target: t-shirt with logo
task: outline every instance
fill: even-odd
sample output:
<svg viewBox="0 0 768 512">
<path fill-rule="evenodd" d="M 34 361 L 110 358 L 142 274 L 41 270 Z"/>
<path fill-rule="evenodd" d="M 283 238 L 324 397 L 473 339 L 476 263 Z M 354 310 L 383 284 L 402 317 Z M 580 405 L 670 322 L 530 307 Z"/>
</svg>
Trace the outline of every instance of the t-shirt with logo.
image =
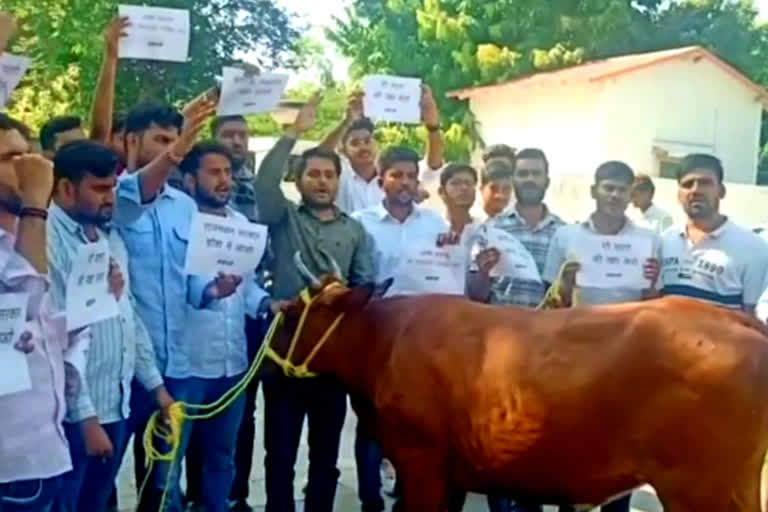
<svg viewBox="0 0 768 512">
<path fill-rule="evenodd" d="M 663 237 L 660 256 L 661 262 L 661 272 L 660 281 L 662 294 L 683 296 L 697 299 L 723 307 L 737 310 L 756 305 L 763 289 L 768 265 L 768 245 L 757 235 L 727 219 L 724 224 L 695 244 L 689 238 L 686 226 L 668 230 Z"/>
</svg>

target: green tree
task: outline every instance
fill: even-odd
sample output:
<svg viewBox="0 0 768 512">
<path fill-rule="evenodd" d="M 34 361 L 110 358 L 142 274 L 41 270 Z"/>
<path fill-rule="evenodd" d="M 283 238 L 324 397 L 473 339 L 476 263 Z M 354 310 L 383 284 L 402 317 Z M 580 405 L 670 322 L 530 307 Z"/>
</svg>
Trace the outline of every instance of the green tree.
<svg viewBox="0 0 768 512">
<path fill-rule="evenodd" d="M 15 96 L 10 111 L 36 126 L 52 115 L 66 113 L 87 114 L 100 67 L 103 44 L 101 30 L 116 13 L 118 3 L 154 5 L 189 9 L 192 32 L 189 61 L 185 63 L 121 60 L 117 83 L 117 108 L 124 108 L 144 99 L 154 99 L 176 102 L 191 98 L 214 83 L 223 66 L 234 63 L 236 54 L 252 53 L 264 69 L 276 66 L 294 67 L 298 64 L 296 43 L 299 33 L 290 15 L 270 0 L 125 0 L 4 0 L 3 7 L 16 15 L 19 21 L 20 33 L 10 51 L 34 57 L 33 66 Z"/>
<path fill-rule="evenodd" d="M 713 50 L 754 78 L 762 79 L 765 72 L 765 29 L 756 25 L 756 11 L 753 0 L 688 0 L 669 3 L 659 0 L 496 0 L 355 0 L 347 11 L 346 20 L 337 20 L 337 28 L 328 32 L 328 36 L 345 56 L 352 60 L 351 73 L 355 79 L 370 73 L 389 73 L 423 78 L 433 89 L 452 137 L 447 146 L 448 153 L 461 154 L 481 141 L 465 103 L 447 100 L 444 95 L 449 90 L 501 82 L 535 73 L 578 64 L 588 60 L 641 51 L 700 44 Z M 413 138 L 403 133 L 403 141 Z"/>
</svg>

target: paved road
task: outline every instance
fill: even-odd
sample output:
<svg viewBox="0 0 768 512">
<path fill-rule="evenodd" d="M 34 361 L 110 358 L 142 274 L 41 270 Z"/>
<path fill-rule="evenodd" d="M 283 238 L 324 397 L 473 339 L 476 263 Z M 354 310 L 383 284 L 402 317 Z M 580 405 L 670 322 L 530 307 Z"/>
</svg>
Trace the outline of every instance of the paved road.
<svg viewBox="0 0 768 512">
<path fill-rule="evenodd" d="M 355 418 L 350 408 L 343 433 L 340 463 L 341 476 L 337 498 L 336 512 L 359 512 L 360 508 L 356 493 L 356 473 L 353 449 Z M 264 459 L 263 442 L 263 415 L 262 398 L 260 393 L 257 409 L 257 437 L 253 471 L 251 477 L 251 504 L 256 506 L 256 510 L 261 512 L 265 503 L 263 459 Z M 132 453 L 127 453 L 125 462 L 118 478 L 120 494 L 120 508 L 126 512 L 134 509 L 136 501 L 135 491 L 132 484 L 133 464 Z M 651 490 L 643 490 L 633 495 L 633 506 L 636 512 L 662 512 L 661 507 Z M 301 499 L 301 489 L 307 474 L 307 461 L 308 453 L 305 437 L 298 456 L 296 485 L 297 499 Z M 487 505 L 484 497 L 473 495 L 467 501 L 464 512 L 487 512 Z M 554 507 L 545 512 L 555 512 Z"/>
</svg>

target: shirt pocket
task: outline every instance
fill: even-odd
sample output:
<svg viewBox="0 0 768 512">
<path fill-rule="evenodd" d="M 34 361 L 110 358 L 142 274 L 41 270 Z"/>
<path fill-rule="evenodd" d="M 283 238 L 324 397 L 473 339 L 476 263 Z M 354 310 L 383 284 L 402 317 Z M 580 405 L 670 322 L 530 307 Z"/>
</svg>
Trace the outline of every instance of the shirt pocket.
<svg viewBox="0 0 768 512">
<path fill-rule="evenodd" d="M 155 246 L 154 227 L 151 219 L 149 215 L 143 215 L 140 219 L 133 223 L 125 226 L 121 229 L 123 236 L 123 241 L 131 258 L 138 259 L 156 257 L 157 249 Z"/>
<path fill-rule="evenodd" d="M 176 263 L 184 268 L 189 239 L 189 226 L 186 227 L 177 225 L 172 228 L 172 232 L 168 242 L 171 255 Z"/>
</svg>

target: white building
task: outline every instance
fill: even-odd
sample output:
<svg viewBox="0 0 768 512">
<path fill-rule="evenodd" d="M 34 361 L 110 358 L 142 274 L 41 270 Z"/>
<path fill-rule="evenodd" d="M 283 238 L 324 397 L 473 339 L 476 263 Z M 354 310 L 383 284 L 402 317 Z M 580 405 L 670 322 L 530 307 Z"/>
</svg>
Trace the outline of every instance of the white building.
<svg viewBox="0 0 768 512">
<path fill-rule="evenodd" d="M 503 84 L 453 91 L 448 96 L 469 100 L 471 109 L 480 123 L 479 130 L 486 144 L 505 143 L 517 148 L 536 147 L 543 149 L 550 158 L 552 175 L 574 174 L 591 175 L 601 162 L 616 159 L 626 161 L 635 171 L 662 177 L 674 177 L 676 162 L 688 153 L 701 152 L 714 154 L 723 160 L 726 182 L 749 184 L 756 183 L 762 110 L 768 106 L 768 92 L 712 53 L 700 47 L 688 47 L 665 51 L 612 58 L 552 72 L 541 73 Z"/>
</svg>

